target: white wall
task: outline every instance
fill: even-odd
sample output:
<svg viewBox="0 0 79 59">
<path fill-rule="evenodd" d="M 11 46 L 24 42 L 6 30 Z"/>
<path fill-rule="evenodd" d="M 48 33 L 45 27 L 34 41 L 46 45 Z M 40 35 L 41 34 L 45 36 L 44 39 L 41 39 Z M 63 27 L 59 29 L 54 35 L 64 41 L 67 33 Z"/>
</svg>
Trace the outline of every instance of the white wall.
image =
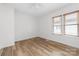
<svg viewBox="0 0 79 59">
<path fill-rule="evenodd" d="M 14 28 L 14 9 L 12 8 L 8 8 L 0 4 L 0 48 L 3 48 L 9 46 L 14 45 L 14 40 L 15 38 L 14 33 L 15 35 Z"/>
<path fill-rule="evenodd" d="M 36 25 L 37 22 L 35 18 L 29 15 L 21 13 L 21 12 L 16 11 L 15 18 L 15 34 L 16 32 L 15 37 L 16 42 L 17 41 L 26 39 L 34 37 L 36 37 L 36 35 L 37 33 L 36 34 L 37 31 L 36 27 L 37 29 L 37 23 Z"/>
<path fill-rule="evenodd" d="M 71 12 L 77 10 L 79 10 L 79 4 L 73 4 L 69 5 L 57 10 L 52 13 L 48 15 L 43 17 L 40 22 L 40 35 L 38 36 L 48 39 L 59 42 L 65 44 L 75 47 L 79 48 L 79 37 L 72 36 L 62 35 L 57 35 L 53 34 L 52 20 L 52 17 L 58 15 L 63 14 L 61 13 Z"/>
<path fill-rule="evenodd" d="M 25 40 L 26 39 L 34 37 L 37 37 L 38 33 L 38 28 L 39 28 L 38 24 L 39 22 L 36 17 L 28 15 L 29 14 L 23 14 L 25 13 L 18 12 L 15 10 L 13 10 L 15 9 L 7 6 L 3 6 L 5 5 L 0 4 L 0 48 L 2 48 L 14 45 L 15 43 L 15 41 Z"/>
<path fill-rule="evenodd" d="M 6 47 L 12 45 L 14 45 L 14 40 L 17 41 L 30 38 L 33 37 L 37 37 L 37 36 L 41 37 L 55 41 L 65 44 L 75 47 L 79 48 L 79 39 L 78 37 L 74 37 L 65 35 L 60 36 L 62 35 L 56 35 L 51 32 L 53 31 L 52 28 L 53 28 L 52 25 L 52 17 L 63 13 L 70 12 L 75 10 L 79 10 L 79 4 L 73 4 L 69 5 L 60 9 L 56 10 L 56 11 L 51 13 L 51 14 L 44 16 L 43 18 L 43 15 L 41 19 L 41 17 L 36 17 L 36 18 L 26 14 L 24 14 L 20 12 L 17 12 L 16 10 L 15 17 L 14 16 L 14 10 L 13 8 L 9 8 L 8 6 L 8 8 L 1 5 L 0 6 L 0 48 Z"/>
</svg>

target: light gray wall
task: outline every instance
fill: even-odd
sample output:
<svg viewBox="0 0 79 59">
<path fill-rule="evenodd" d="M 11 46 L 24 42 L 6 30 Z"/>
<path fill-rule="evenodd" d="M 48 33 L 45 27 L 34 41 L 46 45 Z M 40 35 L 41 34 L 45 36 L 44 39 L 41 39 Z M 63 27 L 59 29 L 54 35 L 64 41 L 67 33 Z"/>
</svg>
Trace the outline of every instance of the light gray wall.
<svg viewBox="0 0 79 59">
<path fill-rule="evenodd" d="M 37 23 L 35 18 L 29 15 L 21 13 L 21 12 L 16 11 L 15 18 L 15 40 L 17 41 L 26 39 L 34 37 L 36 37 L 36 36 L 37 32 L 36 34 L 37 30 Z"/>
<path fill-rule="evenodd" d="M 18 12 L 14 12 L 14 9 L 12 8 L 7 7 L 0 5 L 0 48 L 6 47 L 9 46 L 14 45 L 15 40 L 16 41 L 19 41 L 25 39 L 27 39 L 33 37 L 37 37 L 37 36 L 41 37 L 55 41 L 65 44 L 75 47 L 79 48 L 79 38 L 74 36 L 70 36 L 64 35 L 60 36 L 62 35 L 57 35 L 53 34 L 52 19 L 53 16 L 59 15 L 63 13 L 70 12 L 75 10 L 79 10 L 79 4 L 73 4 L 66 6 L 60 9 L 58 9 L 54 12 L 52 12 L 52 13 L 45 16 L 39 17 L 35 17 L 25 14 Z"/>
<path fill-rule="evenodd" d="M 48 39 L 59 42 L 65 44 L 75 47 L 79 48 L 79 37 L 72 36 L 64 35 L 59 35 L 53 34 L 53 29 L 52 24 L 53 26 L 52 21 L 52 17 L 58 15 L 63 14 L 61 13 L 71 12 L 77 10 L 79 10 L 79 4 L 73 4 L 69 5 L 59 9 L 48 15 L 43 17 L 40 22 L 40 35 L 38 36 Z"/>
<path fill-rule="evenodd" d="M 1 4 L 0 5 L 0 48 L 2 48 L 10 46 L 15 44 L 15 41 L 25 40 L 26 39 L 34 37 L 37 37 L 38 31 L 38 27 L 39 29 L 38 23 L 39 23 L 36 17 L 28 15 L 29 14 L 24 14 L 20 12 L 18 12 L 15 10 L 13 9 L 15 8 L 8 7 Z"/>
<path fill-rule="evenodd" d="M 3 48 L 9 46 L 14 45 L 15 34 L 14 36 L 15 33 L 14 30 L 14 9 L 13 8 L 9 8 L 4 6 L 0 4 L 0 48 Z"/>
</svg>

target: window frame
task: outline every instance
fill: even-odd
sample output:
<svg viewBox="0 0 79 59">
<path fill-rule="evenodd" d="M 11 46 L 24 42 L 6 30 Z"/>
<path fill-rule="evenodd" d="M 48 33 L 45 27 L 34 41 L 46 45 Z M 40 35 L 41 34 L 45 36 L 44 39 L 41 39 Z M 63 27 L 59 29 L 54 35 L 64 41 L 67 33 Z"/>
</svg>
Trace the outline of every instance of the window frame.
<svg viewBox="0 0 79 59">
<path fill-rule="evenodd" d="M 53 19 L 53 33 L 56 34 L 61 35 L 62 33 L 62 19 L 62 15 L 60 15 L 58 16 L 52 17 Z M 55 18 L 57 18 L 60 17 L 61 19 L 60 18 L 61 25 L 55 25 L 54 19 Z M 60 26 L 61 28 L 60 29 L 61 33 L 55 33 L 54 31 L 54 27 L 56 26 Z"/>
<path fill-rule="evenodd" d="M 73 12 L 67 13 L 62 16 L 64 16 L 64 35 L 74 36 L 78 36 L 79 37 L 79 11 L 75 11 Z M 78 14 L 76 16 L 78 17 L 76 18 L 77 24 L 69 24 L 69 26 L 76 25 L 77 25 L 77 33 L 78 35 L 74 35 L 66 34 L 65 31 L 65 29 L 66 31 L 65 26 L 67 26 L 66 22 L 66 18 L 65 17 L 68 15 L 73 14 L 76 13 Z"/>
</svg>

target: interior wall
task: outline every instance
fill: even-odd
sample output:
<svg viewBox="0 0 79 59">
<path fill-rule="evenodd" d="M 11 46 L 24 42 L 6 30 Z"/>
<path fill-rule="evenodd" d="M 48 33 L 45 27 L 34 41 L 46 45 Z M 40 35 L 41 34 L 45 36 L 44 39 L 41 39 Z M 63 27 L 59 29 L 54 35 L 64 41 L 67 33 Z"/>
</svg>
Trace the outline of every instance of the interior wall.
<svg viewBox="0 0 79 59">
<path fill-rule="evenodd" d="M 9 8 L 0 4 L 0 48 L 3 48 L 9 46 L 14 45 L 15 34 L 14 36 L 15 33 L 14 30 L 14 9 L 13 8 Z"/>
<path fill-rule="evenodd" d="M 70 12 L 77 10 L 79 10 L 79 4 L 73 4 L 66 6 L 62 8 L 58 9 L 50 14 L 46 16 L 43 17 L 40 22 L 40 35 L 39 36 L 43 38 L 49 39 L 55 41 L 68 45 L 78 48 L 79 48 L 79 37 L 72 36 L 64 35 L 59 35 L 53 34 L 53 29 L 52 25 L 53 25 L 52 21 L 52 17 L 58 15 L 65 13 Z"/>
<path fill-rule="evenodd" d="M 24 40 L 29 38 L 36 37 L 36 33 L 37 35 L 36 31 L 37 33 L 37 23 L 36 25 L 37 22 L 35 18 L 29 15 L 21 13 L 21 12 L 16 11 L 15 18 L 15 40 L 17 41 Z"/>
<path fill-rule="evenodd" d="M 63 13 L 70 12 L 75 10 L 79 10 L 79 4 L 72 4 L 67 6 L 66 6 L 62 8 L 58 9 L 54 12 L 52 12 L 52 13 L 45 16 L 39 17 L 34 17 L 27 14 L 24 14 L 20 12 L 16 11 L 14 13 L 14 8 L 10 8 L 5 6 L 0 5 L 0 17 L 1 15 L 0 20 L 0 48 L 2 48 L 8 46 L 14 45 L 14 42 L 17 41 L 18 41 L 34 37 L 41 37 L 55 41 L 65 44 L 75 47 L 79 48 L 79 37 L 64 35 L 59 35 L 53 34 L 52 19 L 53 16 L 59 15 Z"/>
</svg>

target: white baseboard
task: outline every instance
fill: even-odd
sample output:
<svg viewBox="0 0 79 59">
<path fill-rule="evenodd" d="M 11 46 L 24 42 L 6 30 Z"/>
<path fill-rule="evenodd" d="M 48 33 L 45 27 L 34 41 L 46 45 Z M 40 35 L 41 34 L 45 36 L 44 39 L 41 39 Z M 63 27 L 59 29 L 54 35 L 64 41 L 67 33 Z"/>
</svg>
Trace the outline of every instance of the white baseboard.
<svg viewBox="0 0 79 59">
<path fill-rule="evenodd" d="M 9 42 L 11 43 L 8 43 L 0 45 L 0 49 L 11 46 L 15 45 L 15 43 L 13 42 Z"/>
<path fill-rule="evenodd" d="M 37 37 L 35 36 L 31 36 L 33 37 L 24 38 L 16 40 L 14 41 L 16 42 L 24 40 L 28 40 L 29 39 Z"/>
</svg>

